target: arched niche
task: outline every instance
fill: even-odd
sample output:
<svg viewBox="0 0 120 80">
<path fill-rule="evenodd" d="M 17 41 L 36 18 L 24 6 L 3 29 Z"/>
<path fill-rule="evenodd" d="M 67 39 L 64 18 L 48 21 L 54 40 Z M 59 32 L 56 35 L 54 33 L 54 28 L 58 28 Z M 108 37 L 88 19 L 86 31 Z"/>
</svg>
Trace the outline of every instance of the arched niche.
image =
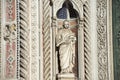
<svg viewBox="0 0 120 80">
<path fill-rule="evenodd" d="M 77 10 L 75 9 L 74 8 L 72 3 L 70 2 L 72 1 L 65 1 L 62 6 L 57 12 L 56 14 L 57 20 L 57 22 L 58 28 L 62 28 L 63 24 L 64 21 L 67 20 L 69 21 L 70 28 L 75 28 L 79 23 L 79 14 Z"/>
<path fill-rule="evenodd" d="M 70 1 L 73 5 L 74 9 L 78 11 L 79 14 L 82 14 L 78 17 L 83 18 L 83 2 L 80 0 L 67 0 Z M 54 10 L 53 14 L 55 18 L 57 11 L 61 8 L 63 4 L 66 0 L 55 0 L 53 3 L 53 12 Z"/>
<path fill-rule="evenodd" d="M 53 75 L 52 73 L 53 80 L 59 80 L 58 74 L 60 74 L 60 70 L 59 66 L 60 67 L 58 63 L 59 63 L 59 54 L 58 50 L 60 49 L 56 48 L 56 34 L 59 32 L 57 31 L 63 27 L 63 22 L 66 20 L 70 21 L 69 22 L 70 28 L 73 33 L 75 33 L 76 39 L 77 37 L 77 42 L 75 44 L 75 50 L 76 58 L 75 62 L 77 65 L 75 67 L 77 71 L 76 73 L 75 71 L 75 75 L 73 80 L 75 79 L 79 80 L 81 77 L 81 80 L 83 76 L 84 71 L 83 66 L 84 66 L 83 62 L 84 64 L 83 53 L 84 55 L 83 48 L 83 41 L 84 43 L 83 37 L 84 33 L 83 35 L 83 2 L 80 0 L 56 0 L 53 2 L 52 11 L 52 38 L 52 56 L 53 56 L 52 60 L 53 66 L 52 64 L 52 69 Z M 67 2 L 67 6 L 66 8 L 66 4 Z M 66 9 L 67 8 L 69 9 Z M 61 16 L 62 15 L 64 16 Z"/>
<path fill-rule="evenodd" d="M 68 50 L 71 52 L 73 52 L 74 57 L 72 58 L 74 58 L 73 63 L 74 61 L 73 69 L 71 70 L 72 72 L 75 76 L 76 78 L 78 74 L 78 64 L 77 66 L 78 61 L 76 60 L 78 60 L 77 55 L 78 57 L 78 47 L 77 43 L 78 37 L 77 38 L 78 34 L 78 27 L 76 26 L 80 23 L 78 23 L 79 15 L 77 11 L 78 10 L 75 10 L 71 2 L 69 1 L 65 1 L 62 6 L 57 12 L 56 14 L 57 18 L 57 22 L 56 20 L 57 24 L 57 28 L 56 26 L 57 30 L 56 36 L 57 35 L 56 37 L 58 37 L 57 33 L 58 35 L 60 31 L 62 31 L 64 32 L 60 35 L 58 36 L 61 36 L 63 39 L 63 35 L 66 35 L 67 33 L 62 30 L 71 31 L 74 35 L 75 33 L 74 37 L 76 38 L 75 45 L 70 47 L 74 50 L 72 51 Z M 58 64 L 58 74 L 60 74 L 62 70 L 61 69 L 61 64 L 60 66 L 61 61 L 64 61 L 60 59 L 61 55 L 65 56 L 64 54 L 58 53 L 61 52 L 60 49 L 60 45 L 58 48 L 56 45 L 56 51 L 58 54 L 57 58 L 58 57 L 57 61 L 58 60 L 59 61 Z M 65 29 L 64 26 L 64 21 L 68 21 L 69 27 L 71 29 Z M 70 58 L 72 57 L 70 57 L 67 59 L 68 56 L 70 55 L 66 56 L 66 61 L 67 60 Z M 65 53 L 66 55 L 66 52 L 68 48 L 66 46 L 66 50 Z M 70 32 L 68 35 L 70 36 L 71 34 Z M 63 43 L 63 45 L 67 45 L 65 44 Z M 68 72 L 69 74 L 71 73 L 69 72 Z M 68 37 L 67 35 L 66 37 Z M 66 39 L 65 37 L 64 39 Z M 68 40 L 70 40 L 69 38 Z M 57 46 L 57 43 L 56 44 Z M 63 51 L 64 53 L 64 50 Z"/>
</svg>

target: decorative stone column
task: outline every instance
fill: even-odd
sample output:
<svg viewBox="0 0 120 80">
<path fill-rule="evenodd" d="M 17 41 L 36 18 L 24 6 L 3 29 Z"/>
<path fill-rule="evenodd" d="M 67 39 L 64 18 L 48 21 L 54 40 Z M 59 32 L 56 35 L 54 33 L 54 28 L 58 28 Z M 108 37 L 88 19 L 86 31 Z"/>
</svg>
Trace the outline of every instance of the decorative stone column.
<svg viewBox="0 0 120 80">
<path fill-rule="evenodd" d="M 81 18 L 78 25 L 78 80 L 80 80 L 84 79 L 84 22 L 82 18 Z"/>
<path fill-rule="evenodd" d="M 52 73 L 51 75 L 52 68 L 51 67 L 52 63 L 51 65 L 52 61 L 51 63 L 52 56 L 51 55 L 52 50 L 51 45 L 51 26 L 50 28 L 51 24 L 50 19 L 51 21 L 50 12 L 50 4 L 48 3 L 51 3 L 47 0 L 42 0 L 43 6 L 43 17 L 42 15 L 43 21 L 43 27 L 42 25 L 43 33 L 43 45 L 42 43 L 43 47 L 43 50 L 42 48 L 43 52 L 43 79 L 46 80 L 53 80 L 51 79 Z"/>
<path fill-rule="evenodd" d="M 52 58 L 53 56 L 52 61 L 52 68 L 53 72 L 52 70 L 53 75 L 52 73 L 52 79 L 55 80 L 56 80 L 57 66 L 57 61 L 56 63 L 57 59 L 56 46 L 56 39 L 55 41 L 56 33 L 56 26 L 57 28 L 56 21 L 56 17 L 52 17 L 52 27 L 51 25 L 52 31 Z"/>
</svg>

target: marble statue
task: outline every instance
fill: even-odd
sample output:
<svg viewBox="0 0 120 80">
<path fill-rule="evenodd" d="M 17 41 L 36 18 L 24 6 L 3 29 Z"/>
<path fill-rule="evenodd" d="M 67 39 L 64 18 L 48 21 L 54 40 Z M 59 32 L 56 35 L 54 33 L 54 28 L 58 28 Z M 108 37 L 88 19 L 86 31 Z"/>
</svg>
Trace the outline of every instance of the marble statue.
<svg viewBox="0 0 120 80">
<path fill-rule="evenodd" d="M 58 31 L 57 35 L 56 36 L 56 45 L 59 49 L 59 53 L 60 65 L 61 70 L 60 73 L 73 73 L 73 68 L 75 64 L 75 48 L 76 36 L 75 35 L 71 30 L 69 26 L 69 23 L 66 19 L 63 23 L 63 28 L 59 30 Z"/>
</svg>

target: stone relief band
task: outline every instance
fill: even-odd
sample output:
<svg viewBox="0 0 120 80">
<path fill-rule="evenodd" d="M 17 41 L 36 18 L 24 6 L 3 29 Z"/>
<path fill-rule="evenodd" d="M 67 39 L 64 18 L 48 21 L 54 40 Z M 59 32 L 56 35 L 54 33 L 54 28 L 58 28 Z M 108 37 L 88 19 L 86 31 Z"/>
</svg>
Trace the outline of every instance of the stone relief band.
<svg viewBox="0 0 120 80">
<path fill-rule="evenodd" d="M 39 33 L 38 35 L 39 31 L 39 27 L 38 23 L 39 25 L 38 20 L 39 17 L 38 10 L 39 5 L 38 7 L 39 1 L 37 0 L 30 0 L 31 4 L 30 6 L 31 12 L 31 16 L 30 14 L 31 20 L 31 24 L 30 22 L 31 28 L 31 40 L 30 44 L 31 48 L 31 54 L 30 52 L 31 56 L 31 62 L 30 63 L 31 67 L 31 71 L 30 69 L 31 73 L 30 79 L 33 80 L 39 80 L 39 76 L 41 75 L 38 75 L 42 73 L 39 73 L 39 65 L 40 67 L 39 60 Z"/>
<path fill-rule="evenodd" d="M 97 47 L 98 51 L 98 54 L 97 52 L 98 56 L 98 76 L 99 80 L 108 80 L 108 64 L 107 66 L 108 62 L 108 50 L 107 52 L 108 48 L 107 43 L 108 45 L 107 38 L 107 0 L 97 0 L 97 45 L 98 49 Z"/>
</svg>

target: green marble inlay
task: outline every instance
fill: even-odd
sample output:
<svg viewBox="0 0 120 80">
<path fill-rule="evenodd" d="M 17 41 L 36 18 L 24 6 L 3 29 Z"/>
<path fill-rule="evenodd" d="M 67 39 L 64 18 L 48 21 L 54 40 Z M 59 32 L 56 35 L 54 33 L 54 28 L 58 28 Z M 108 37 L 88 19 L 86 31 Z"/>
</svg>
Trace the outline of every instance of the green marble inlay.
<svg viewBox="0 0 120 80">
<path fill-rule="evenodd" d="M 113 6 L 112 10 L 113 8 L 113 12 L 112 19 L 113 21 L 113 49 L 114 53 L 113 51 L 114 55 L 114 74 L 115 80 L 120 80 L 120 0 L 113 0 L 112 4 L 113 3 L 112 7 Z"/>
</svg>

